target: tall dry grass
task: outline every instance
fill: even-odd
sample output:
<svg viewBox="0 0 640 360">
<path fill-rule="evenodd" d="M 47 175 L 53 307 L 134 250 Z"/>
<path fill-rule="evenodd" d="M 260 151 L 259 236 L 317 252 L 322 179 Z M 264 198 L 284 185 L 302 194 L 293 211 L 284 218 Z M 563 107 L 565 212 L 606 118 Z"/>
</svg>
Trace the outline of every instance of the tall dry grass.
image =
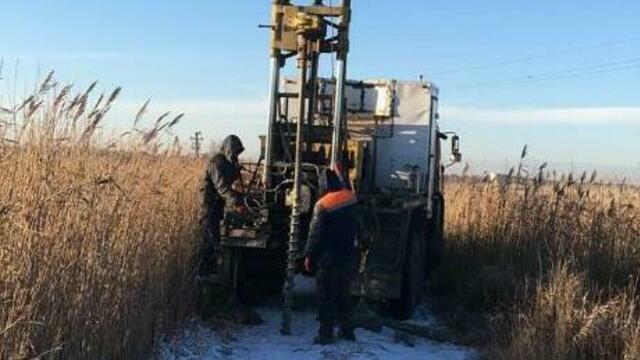
<svg viewBox="0 0 640 360">
<path fill-rule="evenodd" d="M 535 176 L 520 176 L 523 167 L 494 182 L 468 178 L 448 183 L 447 188 L 447 212 L 446 216 L 447 246 L 445 260 L 434 280 L 433 288 L 436 295 L 455 302 L 449 314 L 462 313 L 459 317 L 476 320 L 467 323 L 466 331 L 483 343 L 488 359 L 640 359 L 640 301 L 637 295 L 640 271 L 640 190 L 634 186 L 597 184 L 596 175 L 566 176 L 556 179 L 546 175 L 543 165 Z"/>
<path fill-rule="evenodd" d="M 180 155 L 177 144 L 163 145 L 166 133 L 181 118 L 165 115 L 146 128 L 141 128 L 146 104 L 135 118 L 136 128 L 114 140 L 100 136 L 102 123 L 121 90 L 101 95 L 96 94 L 96 83 L 75 95 L 71 86 L 59 85 L 50 73 L 33 94 L 17 104 L 3 105 L 0 109 L 0 359 L 44 358 L 107 359 L 146 357 L 159 334 L 189 314 L 194 300 L 193 273 L 198 253 L 198 181 L 202 167 L 201 161 Z"/>
</svg>

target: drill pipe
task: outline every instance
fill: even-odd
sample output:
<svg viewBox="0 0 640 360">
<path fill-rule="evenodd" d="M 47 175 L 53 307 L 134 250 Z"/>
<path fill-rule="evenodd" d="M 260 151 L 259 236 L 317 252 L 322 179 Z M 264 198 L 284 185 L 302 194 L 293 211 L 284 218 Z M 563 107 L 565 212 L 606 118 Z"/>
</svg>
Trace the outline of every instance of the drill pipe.
<svg viewBox="0 0 640 360">
<path fill-rule="evenodd" d="M 305 105 L 307 74 L 308 40 L 301 36 L 298 57 L 299 55 L 300 77 L 299 91 L 298 118 L 296 128 L 296 135 L 294 173 L 293 203 L 290 226 L 290 234 L 288 246 L 288 259 L 287 263 L 285 284 L 283 290 L 283 308 L 281 330 L 282 335 L 291 335 L 291 307 L 294 284 L 294 277 L 297 269 L 296 264 L 299 253 L 300 225 L 301 205 L 300 197 L 301 177 L 302 149 L 305 120 Z"/>
</svg>

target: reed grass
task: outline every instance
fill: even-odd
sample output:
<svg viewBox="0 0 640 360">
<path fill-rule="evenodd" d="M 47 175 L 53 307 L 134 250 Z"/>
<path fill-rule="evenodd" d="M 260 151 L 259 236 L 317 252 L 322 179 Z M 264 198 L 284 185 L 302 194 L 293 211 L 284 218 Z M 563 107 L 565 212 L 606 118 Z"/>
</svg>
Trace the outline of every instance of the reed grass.
<svg viewBox="0 0 640 360">
<path fill-rule="evenodd" d="M 159 336 L 183 321 L 194 309 L 194 273 L 199 255 L 199 179 L 204 165 L 201 160 L 181 154 L 180 141 L 169 132 L 183 117 L 166 113 L 143 127 L 149 101 L 133 117 L 133 128 L 114 139 L 102 136 L 103 121 L 122 90 L 97 95 L 97 82 L 76 93 L 72 86 L 58 84 L 51 72 L 23 102 L 0 105 L 0 359 L 110 359 L 147 357 Z M 640 190 L 632 185 L 602 185 L 595 174 L 576 177 L 550 175 L 543 166 L 531 172 L 522 164 L 498 181 L 483 181 L 469 177 L 447 183 L 446 248 L 443 264 L 430 279 L 435 298 L 445 299 L 450 318 L 461 317 L 489 359 L 640 359 L 640 326 L 637 290 L 640 277 Z"/>
<path fill-rule="evenodd" d="M 466 324 L 465 330 L 484 350 L 489 359 L 638 359 L 640 355 L 640 322 L 638 290 L 640 271 L 640 190 L 632 185 L 598 183 L 596 173 L 578 176 L 553 174 L 546 171 L 544 164 L 535 171 L 523 171 L 522 164 L 504 177 L 494 180 L 468 177 L 447 183 L 447 211 L 446 216 L 447 246 L 445 260 L 433 280 L 432 288 L 437 297 L 456 305 L 445 308 L 452 318 L 468 316 L 476 320 Z"/>
<path fill-rule="evenodd" d="M 30 96 L 17 104 L 4 104 L 0 116 L 0 359 L 97 359 L 146 358 L 160 334 L 169 330 L 192 312 L 195 287 L 193 281 L 199 248 L 198 212 L 199 206 L 199 179 L 203 165 L 200 160 L 180 153 L 180 144 L 166 140 L 171 136 L 167 131 L 183 117 L 166 115 L 146 128 L 141 128 L 147 103 L 135 118 L 136 127 L 116 138 L 105 138 L 102 129 L 104 120 L 120 93 L 120 87 L 107 94 L 98 95 L 96 82 L 76 93 L 72 86 L 58 84 L 51 72 Z"/>
</svg>

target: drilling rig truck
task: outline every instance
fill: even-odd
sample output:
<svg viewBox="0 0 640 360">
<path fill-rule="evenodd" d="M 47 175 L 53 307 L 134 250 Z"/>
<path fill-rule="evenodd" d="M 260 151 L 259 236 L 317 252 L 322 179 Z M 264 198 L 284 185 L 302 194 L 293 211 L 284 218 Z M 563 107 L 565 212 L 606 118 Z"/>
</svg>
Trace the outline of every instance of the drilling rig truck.
<svg viewBox="0 0 640 360">
<path fill-rule="evenodd" d="M 443 221 L 445 206 L 442 189 L 444 167 L 441 145 L 447 138 L 451 144 L 451 163 L 460 162 L 459 137 L 454 134 L 441 132 L 438 125 L 438 87 L 426 81 L 400 81 L 392 79 L 347 80 L 347 61 L 351 15 L 351 1 L 343 0 L 340 5 L 328 6 L 317 0 L 308 5 L 297 5 L 285 0 L 273 0 L 271 23 L 263 26 L 271 31 L 269 104 L 266 136 L 261 137 L 261 156 L 257 163 L 247 164 L 243 190 L 247 211 L 240 213 L 228 212 L 224 217 L 220 245 L 222 253 L 222 273 L 241 301 L 252 302 L 267 294 L 284 290 L 285 305 L 289 302 L 294 275 L 303 271 L 301 261 L 314 203 L 319 198 L 318 179 L 321 170 L 328 167 L 340 170 L 358 197 L 359 219 L 357 242 L 359 251 L 356 266 L 359 274 L 352 287 L 352 294 L 387 305 L 400 318 L 410 317 L 420 298 L 421 288 L 430 265 L 436 261 L 442 250 Z M 322 77 L 320 57 L 325 55 L 334 57 L 334 76 Z M 298 73 L 293 77 L 283 76 L 286 70 Z M 287 66 L 288 60 L 294 60 L 297 66 Z"/>
</svg>

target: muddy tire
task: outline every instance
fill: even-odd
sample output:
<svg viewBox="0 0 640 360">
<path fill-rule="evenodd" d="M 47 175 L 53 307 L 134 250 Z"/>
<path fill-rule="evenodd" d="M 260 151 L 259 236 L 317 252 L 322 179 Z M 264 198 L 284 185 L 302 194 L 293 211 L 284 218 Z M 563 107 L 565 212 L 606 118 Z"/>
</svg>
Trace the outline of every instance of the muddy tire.
<svg viewBox="0 0 640 360">
<path fill-rule="evenodd" d="M 424 232 L 420 229 L 418 225 L 413 225 L 409 236 L 403 269 L 401 297 L 391 302 L 391 313 L 394 318 L 402 320 L 410 318 L 418 304 L 420 303 L 425 275 L 425 265 Z"/>
</svg>

